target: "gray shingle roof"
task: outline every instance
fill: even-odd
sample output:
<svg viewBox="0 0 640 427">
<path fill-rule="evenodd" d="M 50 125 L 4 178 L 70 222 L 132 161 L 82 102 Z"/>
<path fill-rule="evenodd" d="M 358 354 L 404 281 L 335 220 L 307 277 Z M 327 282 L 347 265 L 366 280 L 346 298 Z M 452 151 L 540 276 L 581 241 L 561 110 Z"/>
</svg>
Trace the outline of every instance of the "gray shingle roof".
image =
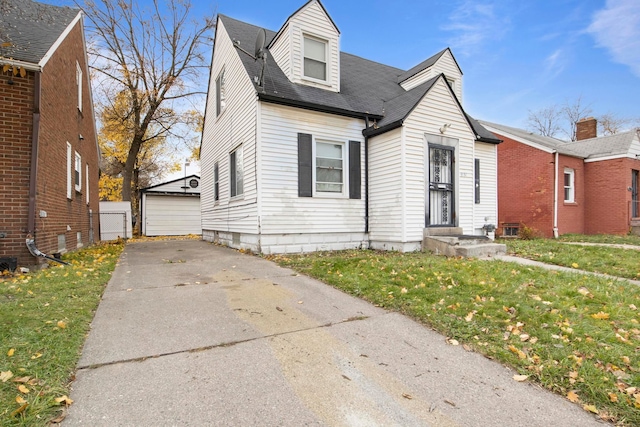
<svg viewBox="0 0 640 427">
<path fill-rule="evenodd" d="M 433 85 L 440 76 L 434 78 L 408 91 L 404 90 L 398 82 L 399 76 L 406 74 L 404 70 L 375 62 L 351 54 L 340 52 L 341 81 L 339 93 L 291 82 L 278 66 L 273 57 L 269 53 L 264 74 L 264 87 L 258 90 L 258 95 L 262 100 L 341 114 L 354 117 L 362 117 L 366 115 L 377 122 L 377 127 L 391 126 L 403 120 L 413 109 Z M 259 27 L 220 14 L 219 17 L 232 40 L 239 42 L 239 46 L 252 53 Z M 244 53 L 238 52 L 250 79 L 260 74 L 261 64 Z M 484 135 L 493 142 L 500 142 L 495 137 L 476 122 L 470 125 L 478 135 Z M 267 47 L 277 33 L 273 31 L 265 29 Z M 437 55 L 441 56 L 446 49 Z"/>
<path fill-rule="evenodd" d="M 1 0 L 0 5 L 0 57 L 36 64 L 42 59 L 51 47 L 80 11 L 69 7 L 62 7 L 39 3 L 29 0 Z"/>
<path fill-rule="evenodd" d="M 402 74 L 398 77 L 397 82 L 400 83 L 417 74 L 425 69 L 430 67 L 434 65 L 446 51 L 451 50 L 448 48 L 446 48 L 441 51 L 410 69 Z M 462 74 L 462 71 L 456 61 L 456 65 Z"/>
<path fill-rule="evenodd" d="M 531 142 L 556 151 L 560 153 L 576 157 L 586 157 L 581 153 L 570 148 L 566 142 L 555 138 L 539 135 L 523 129 L 517 128 L 481 120 L 479 122 L 483 125 L 495 129 L 499 131 L 503 131 L 516 137 L 527 140 Z"/>
<path fill-rule="evenodd" d="M 578 157 L 591 159 L 601 157 L 616 155 L 623 155 L 629 152 L 632 142 L 637 136 L 638 130 L 635 129 L 630 131 L 609 136 L 598 137 L 579 141 L 567 142 L 554 138 L 538 135 L 525 130 L 485 121 L 479 121 L 484 125 L 497 130 L 501 130 L 515 136 L 557 151 L 562 154 Z"/>
</svg>

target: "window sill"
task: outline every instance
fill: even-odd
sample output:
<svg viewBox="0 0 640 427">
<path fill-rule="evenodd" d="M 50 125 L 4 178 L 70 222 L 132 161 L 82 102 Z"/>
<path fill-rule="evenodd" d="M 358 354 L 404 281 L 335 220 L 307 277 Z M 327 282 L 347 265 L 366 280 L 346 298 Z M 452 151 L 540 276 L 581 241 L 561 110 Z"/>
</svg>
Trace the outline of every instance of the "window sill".
<svg viewBox="0 0 640 427">
<path fill-rule="evenodd" d="M 236 202 L 236 201 L 240 201 L 244 200 L 244 193 L 241 194 L 229 197 L 229 203 Z M 215 203 L 219 203 L 219 200 L 218 202 Z"/>
<path fill-rule="evenodd" d="M 576 202 L 569 202 L 565 201 L 563 202 L 565 206 L 578 206 L 578 203 Z"/>
<path fill-rule="evenodd" d="M 331 199 L 347 199 L 349 198 L 347 194 L 342 193 L 322 192 L 314 192 L 312 197 L 314 198 Z"/>
<path fill-rule="evenodd" d="M 327 88 L 331 88 L 332 84 L 330 83 L 329 79 L 325 80 L 316 79 L 314 78 L 302 75 L 301 80 L 306 83 L 311 83 L 327 87 Z"/>
</svg>

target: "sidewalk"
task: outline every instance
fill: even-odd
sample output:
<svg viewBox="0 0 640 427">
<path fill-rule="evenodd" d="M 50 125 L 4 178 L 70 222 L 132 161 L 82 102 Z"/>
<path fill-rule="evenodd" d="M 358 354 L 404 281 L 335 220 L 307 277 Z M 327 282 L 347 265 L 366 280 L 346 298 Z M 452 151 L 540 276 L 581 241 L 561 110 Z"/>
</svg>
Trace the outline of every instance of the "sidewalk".
<svg viewBox="0 0 640 427">
<path fill-rule="evenodd" d="M 199 241 L 154 241 L 128 244 L 105 292 L 83 350 L 71 396 L 74 401 L 63 426 L 335 426 L 595 426 L 604 424 L 567 400 L 531 384 L 513 381 L 514 372 L 480 355 L 446 343 L 444 337 L 399 314 L 387 312 L 312 279 L 262 259 Z"/>
</svg>

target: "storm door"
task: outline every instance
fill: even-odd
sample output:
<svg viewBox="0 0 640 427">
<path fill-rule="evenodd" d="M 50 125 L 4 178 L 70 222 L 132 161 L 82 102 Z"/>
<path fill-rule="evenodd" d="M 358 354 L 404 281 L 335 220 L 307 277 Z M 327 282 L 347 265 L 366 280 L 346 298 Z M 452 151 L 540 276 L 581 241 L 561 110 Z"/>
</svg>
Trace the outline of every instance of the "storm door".
<svg viewBox="0 0 640 427">
<path fill-rule="evenodd" d="M 429 183 L 427 221 L 428 226 L 455 226 L 454 185 L 454 152 L 452 147 L 429 144 L 429 162 L 428 171 L 429 175 L 428 179 Z"/>
<path fill-rule="evenodd" d="M 640 209 L 639 186 L 639 179 L 640 179 L 638 170 L 632 170 L 632 182 L 631 189 L 632 195 L 631 208 L 632 218 L 636 218 L 640 217 Z"/>
</svg>

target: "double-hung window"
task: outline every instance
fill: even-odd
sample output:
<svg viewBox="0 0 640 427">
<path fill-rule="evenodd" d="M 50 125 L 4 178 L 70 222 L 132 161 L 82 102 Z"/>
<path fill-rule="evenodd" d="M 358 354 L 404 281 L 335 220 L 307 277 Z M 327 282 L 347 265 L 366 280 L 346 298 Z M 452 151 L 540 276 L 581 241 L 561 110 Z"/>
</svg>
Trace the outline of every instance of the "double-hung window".
<svg viewBox="0 0 640 427">
<path fill-rule="evenodd" d="M 68 199 L 72 199 L 72 190 L 73 186 L 72 173 L 73 164 L 72 153 L 73 153 L 71 145 L 68 141 L 67 144 L 67 180 L 66 191 Z"/>
<path fill-rule="evenodd" d="M 345 144 L 341 143 L 325 141 L 316 141 L 315 148 L 315 189 L 317 193 L 343 193 L 344 189 L 345 174 L 344 173 Z"/>
<path fill-rule="evenodd" d="M 82 187 L 81 178 L 82 162 L 81 157 L 79 153 L 75 152 L 74 178 L 75 190 L 80 192 Z"/>
<path fill-rule="evenodd" d="M 214 165 L 214 201 L 218 201 L 219 199 L 219 164 L 217 161 Z"/>
<path fill-rule="evenodd" d="M 77 107 L 80 112 L 82 112 L 83 106 L 82 100 L 83 94 L 83 74 L 82 69 L 78 61 L 76 61 L 76 72 L 77 94 Z"/>
<path fill-rule="evenodd" d="M 329 139 L 315 138 L 310 134 L 298 133 L 298 197 L 326 196 L 341 197 L 347 196 L 351 199 L 361 199 L 361 141 L 334 141 Z"/>
<path fill-rule="evenodd" d="M 575 202 L 575 172 L 573 169 L 565 168 L 564 171 L 564 202 L 571 203 Z"/>
<path fill-rule="evenodd" d="M 304 36 L 304 62 L 303 66 L 304 70 L 303 72 L 305 77 L 307 77 L 323 81 L 327 81 L 327 42 L 319 39 Z"/>
<path fill-rule="evenodd" d="M 226 105 L 226 99 L 225 76 L 225 71 L 223 68 L 218 75 L 216 79 L 216 116 L 219 116 L 224 109 Z"/>
<path fill-rule="evenodd" d="M 242 145 L 232 151 L 230 155 L 230 196 L 232 197 L 244 194 L 243 193 L 243 156 Z"/>
</svg>

